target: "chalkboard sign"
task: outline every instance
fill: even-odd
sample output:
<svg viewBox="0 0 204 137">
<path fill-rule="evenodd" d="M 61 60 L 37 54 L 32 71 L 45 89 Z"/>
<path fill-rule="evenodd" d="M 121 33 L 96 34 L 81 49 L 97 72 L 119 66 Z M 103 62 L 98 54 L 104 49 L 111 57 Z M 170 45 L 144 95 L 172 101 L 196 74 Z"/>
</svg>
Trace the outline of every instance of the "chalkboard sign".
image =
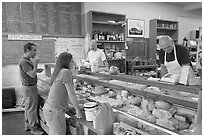
<svg viewBox="0 0 204 137">
<path fill-rule="evenodd" d="M 82 9 L 81 11 L 82 6 L 81 2 L 3 2 L 2 5 L 2 32 L 16 33 L 31 34 L 39 34 L 43 35 L 44 34 L 52 36 L 69 35 L 74 35 L 78 36 L 82 35 Z"/>
<path fill-rule="evenodd" d="M 37 45 L 37 54 L 40 58 L 40 63 L 54 63 L 55 59 L 55 42 L 54 40 L 50 40 L 32 41 L 10 41 L 5 37 L 3 37 L 2 40 L 2 63 L 3 65 L 14 64 L 18 64 L 20 60 L 23 55 L 23 47 L 26 43 L 31 42 Z"/>
</svg>

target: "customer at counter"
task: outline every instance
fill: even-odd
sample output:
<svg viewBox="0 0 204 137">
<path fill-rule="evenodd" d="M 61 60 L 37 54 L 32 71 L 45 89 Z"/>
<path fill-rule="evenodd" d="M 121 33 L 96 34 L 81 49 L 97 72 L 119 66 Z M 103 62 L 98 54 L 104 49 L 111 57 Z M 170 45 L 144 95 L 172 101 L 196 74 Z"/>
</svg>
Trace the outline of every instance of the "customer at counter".
<svg viewBox="0 0 204 137">
<path fill-rule="evenodd" d="M 58 57 L 56 62 L 56 66 L 50 80 L 50 91 L 48 97 L 44 106 L 43 109 L 44 116 L 46 121 L 49 128 L 49 134 L 52 135 L 65 135 L 66 133 L 66 124 L 65 111 L 67 107 L 66 105 L 71 101 L 71 102 L 76 110 L 76 116 L 77 118 L 81 118 L 82 116 L 78 101 L 74 90 L 73 83 L 73 79 L 71 70 L 73 66 L 74 63 L 72 54 L 66 52 L 62 52 Z"/>
<path fill-rule="evenodd" d="M 44 133 L 38 123 L 39 123 L 38 118 L 38 99 L 37 80 L 37 75 L 38 71 L 37 66 L 38 68 L 39 59 L 40 58 L 36 57 L 37 50 L 36 49 L 36 45 L 32 43 L 28 43 L 24 45 L 24 54 L 19 63 L 19 67 L 20 75 L 22 83 L 22 89 L 25 100 L 25 131 L 29 131 L 30 129 L 31 134 L 38 135 L 44 134 Z M 30 60 L 33 59 L 33 61 Z"/>
<path fill-rule="evenodd" d="M 103 51 L 97 48 L 97 41 L 95 40 L 91 40 L 90 43 L 90 49 L 92 49 L 88 52 L 87 61 L 89 61 L 91 65 L 92 64 L 97 63 L 98 66 L 103 66 L 104 66 L 104 64 L 109 71 L 109 65 L 106 59 L 106 57 Z"/>
<path fill-rule="evenodd" d="M 159 44 L 161 51 L 160 49 L 159 57 L 161 64 L 161 77 L 163 77 L 167 78 L 173 76 L 176 81 L 178 82 L 180 79 L 181 74 L 182 66 L 186 66 L 184 65 L 190 66 L 190 57 L 188 49 L 182 45 L 174 44 L 174 42 L 171 37 L 167 36 L 168 35 L 164 35 L 159 37 Z"/>
</svg>

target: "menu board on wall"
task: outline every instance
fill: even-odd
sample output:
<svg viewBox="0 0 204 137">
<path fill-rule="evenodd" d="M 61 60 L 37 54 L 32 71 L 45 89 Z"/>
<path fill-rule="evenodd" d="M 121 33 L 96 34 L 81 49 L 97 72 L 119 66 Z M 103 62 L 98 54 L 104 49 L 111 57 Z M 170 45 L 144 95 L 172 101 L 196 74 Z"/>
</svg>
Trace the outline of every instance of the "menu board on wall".
<svg viewBox="0 0 204 137">
<path fill-rule="evenodd" d="M 60 29 L 59 16 L 58 3 L 57 3 L 52 2 L 48 3 L 48 33 L 51 34 L 59 34 L 60 31 L 58 30 Z"/>
<path fill-rule="evenodd" d="M 3 65 L 14 64 L 18 64 L 20 60 L 23 55 L 23 47 L 26 43 L 30 42 L 36 44 L 37 51 L 37 55 L 38 55 L 40 59 L 40 63 L 53 63 L 55 60 L 55 46 L 54 40 L 50 40 L 32 41 L 21 41 L 15 40 L 11 41 L 4 37 L 2 39 L 2 63 Z"/>
<path fill-rule="evenodd" d="M 2 32 L 18 33 L 31 34 L 44 34 L 53 36 L 58 35 L 56 36 L 63 35 L 82 35 L 82 16 L 81 3 L 79 2 L 2 2 Z"/>
<path fill-rule="evenodd" d="M 6 4 L 4 3 L 2 3 L 2 32 L 8 32 L 7 22 L 6 11 Z"/>
</svg>

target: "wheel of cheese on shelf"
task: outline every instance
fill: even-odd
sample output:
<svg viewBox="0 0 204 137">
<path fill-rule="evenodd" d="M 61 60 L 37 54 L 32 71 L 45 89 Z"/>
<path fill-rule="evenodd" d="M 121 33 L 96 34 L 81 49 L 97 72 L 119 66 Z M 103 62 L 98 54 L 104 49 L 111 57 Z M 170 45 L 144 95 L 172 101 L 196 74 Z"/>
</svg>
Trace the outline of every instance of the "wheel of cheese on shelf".
<svg viewBox="0 0 204 137">
<path fill-rule="evenodd" d="M 163 109 L 153 109 L 152 113 L 153 115 L 154 116 L 159 119 L 168 119 L 172 117 L 172 114 L 169 112 Z"/>
<path fill-rule="evenodd" d="M 115 75 L 119 73 L 119 69 L 115 66 L 111 66 L 110 69 L 109 73 L 111 74 L 115 74 Z"/>
<path fill-rule="evenodd" d="M 139 97 L 135 96 L 137 97 L 132 97 L 129 101 L 131 102 L 129 103 L 135 105 L 141 103 L 142 99 L 143 98 Z"/>
<path fill-rule="evenodd" d="M 155 116 L 152 115 L 148 115 L 147 118 L 148 121 L 154 123 L 156 123 L 156 119 Z"/>
<path fill-rule="evenodd" d="M 99 85 L 96 85 L 95 88 L 95 92 L 98 93 L 102 93 L 104 91 L 104 87 Z"/>
<path fill-rule="evenodd" d="M 159 100 L 155 102 L 155 107 L 161 109 L 166 109 L 166 110 L 170 109 L 171 106 L 172 105 L 164 101 L 160 100 Z"/>
</svg>

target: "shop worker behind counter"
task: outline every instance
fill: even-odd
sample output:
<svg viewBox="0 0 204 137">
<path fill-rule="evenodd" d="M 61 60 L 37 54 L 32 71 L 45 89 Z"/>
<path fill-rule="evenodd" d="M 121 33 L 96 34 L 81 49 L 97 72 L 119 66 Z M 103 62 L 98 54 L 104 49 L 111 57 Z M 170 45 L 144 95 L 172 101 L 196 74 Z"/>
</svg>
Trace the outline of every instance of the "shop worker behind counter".
<svg viewBox="0 0 204 137">
<path fill-rule="evenodd" d="M 89 63 L 91 64 L 96 63 L 94 62 L 98 63 L 98 66 L 104 66 L 104 64 L 109 71 L 109 65 L 106 59 L 105 53 L 101 50 L 97 48 L 97 41 L 95 40 L 91 40 L 90 43 L 90 49 L 92 49 L 88 52 L 87 61 L 91 62 Z"/>
<path fill-rule="evenodd" d="M 74 63 L 72 54 L 66 52 L 62 52 L 58 57 L 56 62 L 56 66 L 50 80 L 50 90 L 45 104 L 43 108 L 43 111 L 45 119 L 49 128 L 49 135 L 65 135 L 66 133 L 66 124 L 65 111 L 67 108 L 67 104 L 71 101 L 76 111 L 76 116 L 77 118 L 81 118 L 82 116 L 78 101 L 74 90 L 73 83 L 73 79 L 71 70 L 73 67 Z"/>
<path fill-rule="evenodd" d="M 187 65 L 189 66 L 190 64 L 190 57 L 188 49 L 182 45 L 174 44 L 174 41 L 171 39 L 172 38 L 166 35 L 164 35 L 159 37 L 159 44 L 161 51 L 160 49 L 159 57 L 161 64 L 161 77 L 169 77 L 172 75 L 174 75 L 178 80 L 180 79 L 181 71 L 182 66 Z"/>
<path fill-rule="evenodd" d="M 30 130 L 31 133 L 36 135 L 40 135 L 44 133 L 38 124 L 39 123 L 38 118 L 38 99 L 37 80 L 37 69 L 39 61 L 39 60 L 36 56 L 36 45 L 32 43 L 28 43 L 24 45 L 24 54 L 20 61 L 19 66 L 20 73 L 22 84 L 22 88 L 25 100 L 25 130 L 28 131 Z M 30 58 L 33 58 L 33 61 L 31 62 Z"/>
</svg>

